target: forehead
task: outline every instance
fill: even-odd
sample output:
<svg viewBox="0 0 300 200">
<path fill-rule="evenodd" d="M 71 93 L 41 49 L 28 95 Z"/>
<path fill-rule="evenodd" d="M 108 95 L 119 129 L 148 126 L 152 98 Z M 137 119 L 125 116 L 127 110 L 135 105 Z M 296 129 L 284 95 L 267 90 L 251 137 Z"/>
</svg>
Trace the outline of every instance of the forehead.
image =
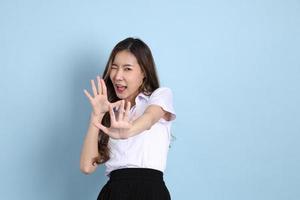
<svg viewBox="0 0 300 200">
<path fill-rule="evenodd" d="M 130 64 L 134 65 L 137 64 L 137 60 L 135 56 L 130 52 L 125 50 L 118 52 L 114 58 L 113 61 L 114 64 L 121 65 L 126 64 Z"/>
</svg>

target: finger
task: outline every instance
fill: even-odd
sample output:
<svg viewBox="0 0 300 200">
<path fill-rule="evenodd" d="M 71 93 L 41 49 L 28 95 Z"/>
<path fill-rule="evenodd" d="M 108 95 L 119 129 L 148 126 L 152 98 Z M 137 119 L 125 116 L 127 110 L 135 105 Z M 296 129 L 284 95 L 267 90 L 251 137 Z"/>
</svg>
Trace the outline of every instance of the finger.
<svg viewBox="0 0 300 200">
<path fill-rule="evenodd" d="M 91 83 L 94 96 L 97 96 L 97 91 L 94 80 L 91 80 Z"/>
<path fill-rule="evenodd" d="M 125 100 L 122 100 L 121 103 L 120 107 L 118 111 L 118 121 L 125 119 L 124 118 L 124 112 L 125 112 L 124 108 Z"/>
<path fill-rule="evenodd" d="M 101 77 L 97 76 L 97 84 L 98 90 L 98 94 L 102 94 L 102 88 L 100 78 Z"/>
<path fill-rule="evenodd" d="M 117 108 L 118 111 L 120 105 L 121 105 L 122 100 L 119 100 L 119 101 L 112 103 L 111 102 L 111 106 L 114 108 Z"/>
<path fill-rule="evenodd" d="M 109 129 L 101 124 L 102 123 L 97 122 L 93 122 L 93 123 L 97 128 L 102 130 L 103 132 L 107 134 L 109 131 L 108 132 Z"/>
<path fill-rule="evenodd" d="M 97 127 L 99 130 L 100 128 L 100 123 L 98 122 L 93 122 L 93 125 Z"/>
<path fill-rule="evenodd" d="M 123 100 L 120 100 L 113 103 L 110 103 L 110 104 L 115 112 L 117 112 L 120 108 L 122 101 Z"/>
<path fill-rule="evenodd" d="M 104 133 L 109 134 L 109 129 L 98 122 L 94 124 L 96 125 L 95 126 L 104 132 Z"/>
<path fill-rule="evenodd" d="M 102 125 L 102 124 L 98 122 L 94 122 L 94 124 L 97 128 L 101 130 L 108 135 L 111 136 L 111 134 L 109 130 L 110 129 L 106 127 Z"/>
<path fill-rule="evenodd" d="M 84 89 L 84 92 L 86 96 L 87 96 L 90 101 L 94 100 L 93 99 L 93 98 L 89 93 L 88 91 Z"/>
<path fill-rule="evenodd" d="M 102 79 L 101 79 L 102 93 L 103 95 L 107 96 L 107 88 L 104 80 Z"/>
<path fill-rule="evenodd" d="M 109 109 L 109 111 L 111 123 L 111 125 L 115 123 L 116 121 L 114 112 L 112 107 L 110 104 Z"/>
<path fill-rule="evenodd" d="M 125 121 L 129 121 L 129 113 L 131 104 L 128 100 L 126 109 L 125 111 L 124 118 Z"/>
</svg>

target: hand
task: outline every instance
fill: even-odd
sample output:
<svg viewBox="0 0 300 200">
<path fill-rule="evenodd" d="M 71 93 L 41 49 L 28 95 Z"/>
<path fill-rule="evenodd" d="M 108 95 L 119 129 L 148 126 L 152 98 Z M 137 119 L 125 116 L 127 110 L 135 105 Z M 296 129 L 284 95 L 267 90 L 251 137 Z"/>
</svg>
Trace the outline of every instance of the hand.
<svg viewBox="0 0 300 200">
<path fill-rule="evenodd" d="M 132 122 L 129 121 L 129 114 L 130 106 L 130 102 L 127 102 L 127 104 L 126 111 L 124 108 L 125 100 L 121 100 L 121 104 L 118 109 L 117 118 L 116 116 L 113 109 L 114 107 L 111 105 L 109 105 L 109 110 L 111 122 L 111 126 L 109 128 L 104 126 L 100 123 L 98 122 L 94 122 L 94 125 L 100 129 L 112 138 L 115 139 L 124 139 L 128 138 L 130 131 L 130 130 L 132 127 Z"/>
<path fill-rule="evenodd" d="M 109 111 L 109 105 L 111 104 L 108 100 L 107 95 L 107 89 L 104 80 L 97 76 L 97 88 L 94 81 L 95 80 L 91 80 L 91 84 L 93 93 L 93 97 L 87 90 L 84 90 L 85 95 L 87 96 L 92 106 L 94 116 L 104 115 L 105 113 Z M 118 102 L 112 103 L 112 107 L 113 106 L 121 105 L 119 100 Z"/>
</svg>

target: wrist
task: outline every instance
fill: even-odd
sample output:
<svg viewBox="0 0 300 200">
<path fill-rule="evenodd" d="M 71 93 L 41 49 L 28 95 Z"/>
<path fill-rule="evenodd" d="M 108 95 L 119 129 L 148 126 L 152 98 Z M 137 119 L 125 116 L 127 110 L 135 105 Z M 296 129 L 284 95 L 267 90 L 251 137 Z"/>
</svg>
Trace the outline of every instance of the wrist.
<svg viewBox="0 0 300 200">
<path fill-rule="evenodd" d="M 97 119 L 102 118 L 104 118 L 102 117 L 106 114 L 105 113 L 101 113 L 97 114 L 93 112 L 91 112 L 91 116 L 90 114 L 91 118 L 99 118 Z"/>
<path fill-rule="evenodd" d="M 135 133 L 134 126 L 131 126 L 127 131 L 123 133 L 124 134 L 120 137 L 123 137 L 120 139 L 127 139 L 135 135 Z"/>
<path fill-rule="evenodd" d="M 90 123 L 94 123 L 97 122 L 101 123 L 102 119 L 104 115 L 105 114 L 96 114 L 92 112 L 90 116 Z"/>
</svg>

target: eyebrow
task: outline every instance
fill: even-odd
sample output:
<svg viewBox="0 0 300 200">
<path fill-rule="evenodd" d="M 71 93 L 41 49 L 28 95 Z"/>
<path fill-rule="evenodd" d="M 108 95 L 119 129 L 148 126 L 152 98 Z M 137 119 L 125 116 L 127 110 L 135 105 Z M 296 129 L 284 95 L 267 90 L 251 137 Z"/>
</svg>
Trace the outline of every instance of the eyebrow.
<svg viewBox="0 0 300 200">
<path fill-rule="evenodd" d="M 134 65 L 130 64 L 125 64 L 121 67 L 132 67 Z M 118 67 L 119 67 L 116 63 L 112 63 L 112 65 L 114 65 Z"/>
</svg>

